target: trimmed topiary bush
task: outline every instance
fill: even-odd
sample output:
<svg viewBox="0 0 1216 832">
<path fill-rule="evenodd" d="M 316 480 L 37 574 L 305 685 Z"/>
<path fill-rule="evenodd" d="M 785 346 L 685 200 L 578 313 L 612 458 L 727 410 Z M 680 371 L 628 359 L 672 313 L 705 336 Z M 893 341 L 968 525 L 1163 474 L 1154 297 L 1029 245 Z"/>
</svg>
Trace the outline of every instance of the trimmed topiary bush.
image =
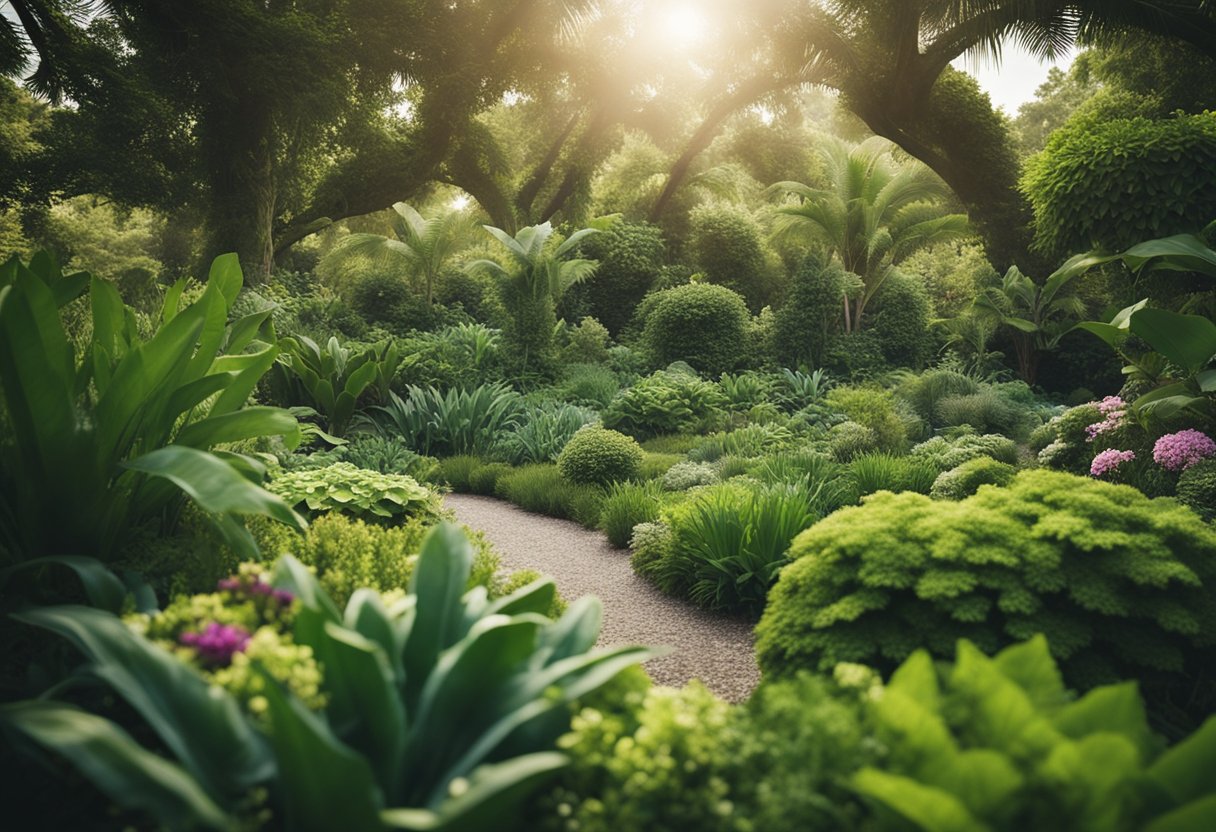
<svg viewBox="0 0 1216 832">
<path fill-rule="evenodd" d="M 921 369 L 933 354 L 934 343 L 930 324 L 933 317 L 931 303 L 923 280 L 894 271 L 883 283 L 874 299 L 875 312 L 871 324 L 886 359 L 892 366 Z"/>
<path fill-rule="evenodd" d="M 1016 473 L 1014 466 L 986 457 L 977 457 L 937 476 L 929 495 L 934 499 L 960 500 L 976 493 L 981 485 L 990 484 L 1000 486 L 1008 485 L 1013 479 Z"/>
<path fill-rule="evenodd" d="M 715 375 L 734 369 L 746 355 L 747 338 L 750 316 L 743 298 L 729 289 L 715 285 L 699 283 L 676 287 L 659 293 L 646 320 L 643 337 L 658 364 L 665 365 L 677 361 L 684 361 L 699 371 Z"/>
<path fill-rule="evenodd" d="M 1175 501 L 1150 499 L 1135 489 L 1044 470 L 1022 472 L 1007 488 L 984 489 L 960 502 L 935 501 L 921 495 L 878 493 L 859 507 L 843 509 L 799 536 L 790 549 L 794 563 L 784 570 L 757 631 L 757 655 L 764 673 L 777 677 L 804 668 L 828 671 L 839 662 L 862 662 L 888 672 L 919 647 L 948 658 L 959 638 L 968 638 L 989 653 L 1038 633 L 1045 633 L 1070 685 L 1083 689 L 1123 679 L 1139 679 L 1147 695 L 1165 712 L 1172 697 L 1200 708 L 1212 705 L 1211 681 L 1216 649 L 1216 531 Z"/>
<path fill-rule="evenodd" d="M 1176 494 L 1178 499 L 1209 522 L 1216 518 L 1216 460 L 1209 459 L 1194 464 L 1185 469 L 1178 479 Z"/>
<path fill-rule="evenodd" d="M 570 439 L 558 458 L 558 468 L 563 478 L 575 484 L 604 486 L 634 478 L 642 461 L 642 450 L 634 438 L 609 429 L 591 426 L 581 429 Z"/>
<path fill-rule="evenodd" d="M 842 305 L 847 283 L 842 268 L 834 262 L 825 264 L 820 257 L 812 255 L 793 274 L 783 302 L 775 312 L 774 343 L 777 358 L 783 367 L 797 367 L 801 365 L 820 367 L 826 363 L 828 349 L 842 316 Z"/>
</svg>

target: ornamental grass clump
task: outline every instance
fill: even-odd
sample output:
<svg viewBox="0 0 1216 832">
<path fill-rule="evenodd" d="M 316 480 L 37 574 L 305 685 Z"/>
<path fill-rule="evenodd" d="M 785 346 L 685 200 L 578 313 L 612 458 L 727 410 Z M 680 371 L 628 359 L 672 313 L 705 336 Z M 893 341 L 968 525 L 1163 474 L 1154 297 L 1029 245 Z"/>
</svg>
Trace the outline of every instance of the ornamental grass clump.
<svg viewBox="0 0 1216 832">
<path fill-rule="evenodd" d="M 1151 499 L 1135 489 L 1050 471 L 1024 471 L 1006 488 L 984 488 L 961 502 L 937 501 L 912 493 L 872 495 L 862 506 L 839 511 L 799 536 L 789 550 L 793 563 L 782 572 L 758 629 L 757 656 L 765 675 L 780 676 L 804 668 L 828 671 L 839 662 L 860 662 L 888 671 L 921 646 L 938 656 L 949 656 L 958 638 L 967 638 L 988 652 L 1044 632 L 1069 684 L 1083 690 L 1122 679 L 1137 679 L 1160 715 L 1212 706 L 1214 665 L 1216 661 L 1216 531 L 1174 500 Z"/>
</svg>

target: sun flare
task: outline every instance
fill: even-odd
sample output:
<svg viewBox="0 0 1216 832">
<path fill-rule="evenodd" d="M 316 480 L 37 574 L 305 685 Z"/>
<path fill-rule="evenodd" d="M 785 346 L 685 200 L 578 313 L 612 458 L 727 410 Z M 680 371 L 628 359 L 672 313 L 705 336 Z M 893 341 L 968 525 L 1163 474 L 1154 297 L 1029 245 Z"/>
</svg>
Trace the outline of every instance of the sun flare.
<svg viewBox="0 0 1216 832">
<path fill-rule="evenodd" d="M 702 11 L 692 4 L 685 3 L 672 6 L 663 13 L 662 24 L 664 36 L 671 45 L 682 48 L 690 47 L 704 40 L 708 30 L 708 20 Z"/>
</svg>

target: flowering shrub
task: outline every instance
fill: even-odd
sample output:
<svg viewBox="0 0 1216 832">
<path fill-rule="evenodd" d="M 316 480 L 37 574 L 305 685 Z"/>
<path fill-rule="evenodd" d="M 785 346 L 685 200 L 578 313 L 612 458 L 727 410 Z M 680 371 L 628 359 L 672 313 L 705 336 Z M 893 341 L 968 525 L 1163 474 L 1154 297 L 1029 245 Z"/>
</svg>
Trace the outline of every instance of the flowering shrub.
<svg viewBox="0 0 1216 832">
<path fill-rule="evenodd" d="M 1123 400 L 1117 396 L 1108 396 L 1095 405 L 1099 412 L 1103 416 L 1103 420 L 1086 426 L 1086 436 L 1088 441 L 1092 442 L 1099 436 L 1113 433 L 1124 426 L 1126 417 L 1126 406 Z"/>
<path fill-rule="evenodd" d="M 1136 456 L 1135 452 L 1130 450 L 1125 451 L 1116 449 L 1109 449 L 1099 453 L 1091 462 L 1090 474 L 1094 477 L 1100 478 L 1112 472 L 1122 464 L 1134 460 Z"/>
<path fill-rule="evenodd" d="M 1153 453 L 1154 461 L 1169 471 L 1181 471 L 1198 462 L 1216 454 L 1216 443 L 1207 435 L 1197 430 L 1189 429 L 1163 436 L 1155 443 Z"/>
</svg>

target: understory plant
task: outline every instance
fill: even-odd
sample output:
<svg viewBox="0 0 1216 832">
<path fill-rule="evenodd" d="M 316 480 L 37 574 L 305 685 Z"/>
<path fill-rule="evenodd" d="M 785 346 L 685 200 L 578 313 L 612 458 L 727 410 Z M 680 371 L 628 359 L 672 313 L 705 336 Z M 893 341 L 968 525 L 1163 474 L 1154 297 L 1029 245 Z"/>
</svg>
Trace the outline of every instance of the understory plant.
<svg viewBox="0 0 1216 832">
<path fill-rule="evenodd" d="M 1082 690 L 1124 679 L 1139 679 L 1160 726 L 1186 725 L 1213 701 L 1212 660 L 1216 645 L 1216 532 L 1188 509 L 1171 500 L 1149 498 L 1134 489 L 1051 471 L 1035 470 L 1020 473 L 1007 488 L 984 488 L 960 502 L 934 500 L 914 493 L 872 495 L 862 506 L 840 510 L 798 537 L 757 630 L 757 656 L 765 675 L 780 676 L 804 668 L 828 671 L 840 662 L 861 662 L 887 672 L 920 647 L 947 657 L 958 638 L 967 638 L 988 653 L 1038 633 L 1044 633 L 1069 685 Z"/>
<path fill-rule="evenodd" d="M 304 521 L 281 500 L 258 486 L 266 467 L 254 457 L 210 450 L 228 443 L 276 435 L 297 443 L 300 427 L 287 411 L 270 407 L 246 407 L 251 392 L 278 355 L 266 310 L 228 323 L 228 312 L 243 283 L 235 254 L 215 259 L 206 287 L 193 303 L 182 303 L 185 279 L 169 288 L 147 338 L 112 283 L 81 273 L 65 275 L 45 252 L 26 265 L 14 257 L 0 267 L 0 424 L 0 569 L 20 564 L 46 565 L 48 557 L 81 572 L 97 561 L 112 564 L 121 559 L 125 544 L 144 526 L 172 527 L 188 498 L 195 501 L 231 546 L 250 556 L 257 551 L 238 518 L 259 513 L 302 529 Z M 65 328 L 60 311 L 72 304 L 85 305 L 91 317 L 91 333 L 75 339 Z M 114 581 L 99 575 L 85 583 L 96 603 L 102 586 Z"/>
<path fill-rule="evenodd" d="M 633 478 L 637 473 L 642 460 L 642 449 L 633 438 L 612 430 L 596 426 L 588 426 L 581 429 L 571 437 L 557 460 L 558 468 L 563 477 L 572 483 L 580 485 L 595 485 L 606 486 Z"/>
<path fill-rule="evenodd" d="M 596 421 L 598 417 L 595 412 L 587 408 L 561 403 L 549 403 L 529 409 L 519 417 L 519 425 L 499 442 L 494 454 L 514 465 L 556 461 L 566 444 L 581 428 Z"/>
<path fill-rule="evenodd" d="M 433 519 L 439 511 L 439 502 L 437 494 L 407 475 L 387 474 L 365 469 L 343 462 L 320 468 L 288 472 L 276 476 L 269 485 L 270 490 L 281 497 L 287 504 L 314 514 L 336 511 L 371 520 L 393 522 L 416 516 Z"/>
<path fill-rule="evenodd" d="M 663 489 L 659 482 L 653 480 L 642 483 L 620 483 L 610 486 L 602 504 L 599 524 L 610 544 L 616 548 L 625 548 L 629 545 L 635 526 L 642 523 L 652 522 L 658 519 L 663 503 Z"/>
<path fill-rule="evenodd" d="M 406 598 L 394 600 L 360 590 L 341 612 L 305 567 L 290 557 L 281 560 L 269 588 L 293 598 L 292 639 L 310 649 L 324 669 L 320 689 L 325 705 L 318 713 L 257 665 L 262 697 L 256 716 L 168 650 L 136 634 L 110 614 L 81 607 L 55 607 L 23 613 L 21 621 L 64 636 L 89 659 L 89 674 L 129 705 L 142 730 L 158 740 L 164 755 L 147 750 L 115 722 L 64 701 L 42 699 L 1 706 L 0 725 L 62 757 L 120 806 L 141 811 L 163 826 L 227 830 L 249 821 L 250 796 L 257 790 L 269 798 L 274 816 L 289 830 L 445 830 L 511 827 L 515 804 L 568 762 L 553 746 L 569 723 L 568 703 L 594 692 L 622 670 L 654 654 L 638 647 L 591 649 L 600 629 L 601 605 L 593 598 L 580 599 L 556 622 L 545 616 L 555 597 L 552 581 L 539 580 L 493 602 L 482 588 L 465 591 L 473 555 L 462 532 L 443 524 L 425 542 Z M 219 648 L 230 657 L 249 645 L 226 633 Z"/>
<path fill-rule="evenodd" d="M 486 456 L 505 433 L 518 426 L 521 412 L 520 396 L 503 383 L 494 383 L 465 390 L 454 388 L 442 392 L 434 388 L 409 387 L 405 399 L 393 393 L 387 405 L 372 408 L 372 421 L 384 435 L 400 437 L 416 451 L 429 456 L 473 455 Z"/>
<path fill-rule="evenodd" d="M 644 570 L 664 591 L 688 597 L 697 604 L 712 609 L 755 612 L 763 608 L 768 591 L 786 562 L 790 542 L 824 514 L 821 501 L 822 484 L 805 482 L 765 486 L 731 482 L 705 488 L 686 503 L 674 507 L 668 519 L 672 537 L 669 552 Z"/>
<path fill-rule="evenodd" d="M 324 347 L 301 333 L 280 339 L 282 353 L 275 368 L 278 395 L 292 405 L 306 405 L 315 409 L 323 418 L 326 432 L 335 438 L 344 436 L 350 425 L 360 398 L 369 389 L 376 390 L 380 401 L 386 401 L 392 381 L 402 361 L 396 346 L 392 341 L 357 349 L 343 346 L 336 337 L 331 337 Z"/>
<path fill-rule="evenodd" d="M 664 434 L 676 434 L 684 432 L 703 432 L 721 421 L 724 416 L 725 399 L 717 385 L 703 380 L 694 373 L 663 370 L 646 377 L 618 395 L 601 414 L 604 426 L 624 432 L 640 440 Z"/>
</svg>

